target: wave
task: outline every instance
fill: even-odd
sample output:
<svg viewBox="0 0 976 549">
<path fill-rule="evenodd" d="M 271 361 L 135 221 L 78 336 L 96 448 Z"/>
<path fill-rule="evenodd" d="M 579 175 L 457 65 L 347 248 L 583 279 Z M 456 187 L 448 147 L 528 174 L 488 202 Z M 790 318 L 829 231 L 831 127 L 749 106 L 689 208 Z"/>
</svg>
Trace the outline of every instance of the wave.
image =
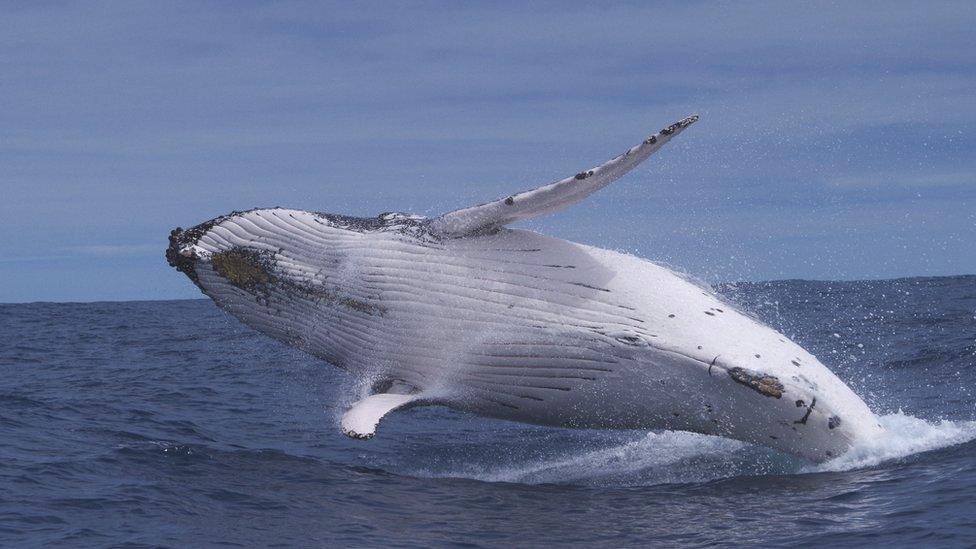
<svg viewBox="0 0 976 549">
<path fill-rule="evenodd" d="M 882 436 L 857 444 L 847 452 L 836 458 L 821 465 L 804 468 L 802 472 L 846 471 L 873 467 L 889 461 L 901 459 L 917 454 L 941 449 L 966 443 L 976 439 L 976 421 L 958 421 L 942 420 L 934 423 L 899 412 L 878 417 L 886 432 Z"/>
<path fill-rule="evenodd" d="M 480 463 L 469 463 L 450 471 L 419 470 L 409 474 L 431 478 L 462 478 L 490 482 L 533 484 L 573 484 L 611 486 L 645 486 L 650 485 L 700 483 L 735 477 L 773 475 L 800 475 L 870 468 L 914 455 L 966 443 L 976 439 L 976 421 L 928 421 L 898 412 L 878 418 L 886 429 L 885 435 L 858 445 L 834 460 L 818 465 L 810 465 L 801 459 L 777 453 L 771 450 L 724 438 L 684 432 L 649 433 L 621 444 L 499 466 L 487 465 L 481 460 L 495 463 L 495 456 L 479 456 Z"/>
</svg>

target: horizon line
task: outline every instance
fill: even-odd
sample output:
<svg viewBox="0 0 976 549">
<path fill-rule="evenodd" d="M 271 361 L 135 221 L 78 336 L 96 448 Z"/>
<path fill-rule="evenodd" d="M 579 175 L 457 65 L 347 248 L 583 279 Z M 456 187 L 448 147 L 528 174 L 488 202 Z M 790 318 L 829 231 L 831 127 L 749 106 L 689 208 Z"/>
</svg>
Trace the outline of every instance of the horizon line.
<svg viewBox="0 0 976 549">
<path fill-rule="evenodd" d="M 713 288 L 724 285 L 746 284 L 751 285 L 791 282 L 841 283 L 845 284 L 869 282 L 898 281 L 944 279 L 961 278 L 976 278 L 976 273 L 967 273 L 952 275 L 921 275 L 886 278 L 842 279 L 815 279 L 793 278 L 750 281 L 746 280 L 719 282 L 707 285 Z M 167 299 L 130 299 L 108 300 L 103 299 L 84 301 L 47 301 L 43 300 L 21 301 L 0 302 L 0 306 L 12 305 L 53 304 L 51 305 L 92 304 L 109 303 L 113 304 L 126 303 L 152 303 L 190 301 L 205 301 L 209 299 L 206 295 L 200 297 Z"/>
</svg>

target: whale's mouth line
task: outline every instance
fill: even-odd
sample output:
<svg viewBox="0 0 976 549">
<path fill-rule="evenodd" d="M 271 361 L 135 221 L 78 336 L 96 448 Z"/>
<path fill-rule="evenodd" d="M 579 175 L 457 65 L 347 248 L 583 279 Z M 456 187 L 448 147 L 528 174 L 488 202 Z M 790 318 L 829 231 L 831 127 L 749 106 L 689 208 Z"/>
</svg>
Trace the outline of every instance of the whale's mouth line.
<svg viewBox="0 0 976 549">
<path fill-rule="evenodd" d="M 648 346 L 657 351 L 674 355 L 686 359 L 690 360 L 701 365 L 706 371 L 711 378 L 713 376 L 712 372 L 713 368 L 717 368 L 722 371 L 728 374 L 729 368 L 718 363 L 718 359 L 722 356 L 721 354 L 717 355 L 710 361 L 705 360 L 677 350 L 651 344 Z"/>
<path fill-rule="evenodd" d="M 730 379 L 763 395 L 771 398 L 780 399 L 786 391 L 786 388 L 779 378 L 774 375 L 739 366 L 726 366 L 719 363 L 722 354 L 716 355 L 710 362 L 676 350 L 651 345 L 655 350 L 679 356 L 693 361 L 702 365 L 710 377 L 714 376 L 713 371 L 716 367 L 727 375 Z"/>
</svg>

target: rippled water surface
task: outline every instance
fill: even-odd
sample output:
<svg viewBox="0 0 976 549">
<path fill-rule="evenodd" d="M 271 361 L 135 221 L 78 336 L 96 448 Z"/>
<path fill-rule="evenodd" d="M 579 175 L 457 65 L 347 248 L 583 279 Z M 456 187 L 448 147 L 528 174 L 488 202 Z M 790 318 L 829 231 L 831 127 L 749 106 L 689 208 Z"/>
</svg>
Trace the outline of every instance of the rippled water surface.
<svg viewBox="0 0 976 549">
<path fill-rule="evenodd" d="M 206 301 L 0 305 L 0 545 L 270 545 L 529 546 L 558 542 L 611 546 L 737 544 L 974 545 L 976 536 L 976 276 L 867 282 L 781 282 L 722 286 L 720 290 L 811 350 L 857 390 L 881 417 L 891 436 L 820 466 L 733 441 L 683 433 L 609 432 L 550 429 L 476 418 L 440 408 L 422 408 L 395 414 L 386 420 L 378 437 L 365 443 L 347 439 L 337 430 L 337 411 L 350 402 L 353 380 L 335 369 L 247 329 Z"/>
</svg>

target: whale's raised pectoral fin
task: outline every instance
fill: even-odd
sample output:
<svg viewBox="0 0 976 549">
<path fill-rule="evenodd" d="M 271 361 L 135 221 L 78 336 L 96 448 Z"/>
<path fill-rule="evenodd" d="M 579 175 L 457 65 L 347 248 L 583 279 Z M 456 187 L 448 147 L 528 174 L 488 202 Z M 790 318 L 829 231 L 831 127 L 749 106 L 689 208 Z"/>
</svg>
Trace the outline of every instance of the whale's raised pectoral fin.
<svg viewBox="0 0 976 549">
<path fill-rule="evenodd" d="M 432 233 L 442 236 L 455 237 L 488 232 L 514 222 L 524 219 L 557 211 L 580 201 L 624 175 L 645 160 L 680 132 L 698 120 L 699 116 L 693 115 L 676 122 L 602 165 L 583 171 L 571 177 L 528 191 L 521 192 L 492 202 L 453 211 L 431 220 L 429 227 Z"/>
<path fill-rule="evenodd" d="M 412 405 L 416 405 L 423 398 L 417 394 L 405 394 L 379 393 L 369 396 L 355 403 L 341 418 L 341 428 L 346 435 L 352 438 L 367 439 L 373 436 L 380 421 L 385 415 L 393 411 Z"/>
</svg>

